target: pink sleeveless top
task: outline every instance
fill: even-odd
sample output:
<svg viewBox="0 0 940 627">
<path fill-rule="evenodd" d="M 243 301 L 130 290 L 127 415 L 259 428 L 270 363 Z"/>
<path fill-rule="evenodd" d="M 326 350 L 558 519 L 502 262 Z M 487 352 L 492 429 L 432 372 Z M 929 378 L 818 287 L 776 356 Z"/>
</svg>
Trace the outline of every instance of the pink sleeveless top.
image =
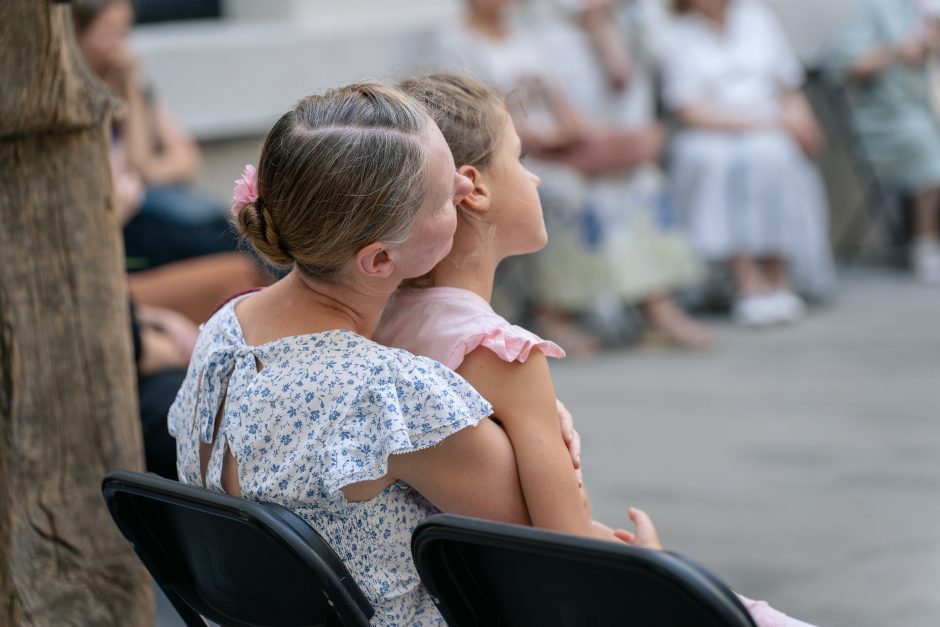
<svg viewBox="0 0 940 627">
<path fill-rule="evenodd" d="M 414 354 L 429 357 L 456 371 L 467 355 L 480 346 L 485 347 L 507 362 L 525 362 L 534 348 L 551 357 L 564 357 L 565 353 L 557 344 L 543 339 L 527 330 L 512 324 L 494 312 L 489 303 L 477 294 L 460 288 L 434 287 L 421 289 L 403 288 L 394 294 L 385 309 L 373 339 L 383 345 L 403 348 Z"/>
</svg>

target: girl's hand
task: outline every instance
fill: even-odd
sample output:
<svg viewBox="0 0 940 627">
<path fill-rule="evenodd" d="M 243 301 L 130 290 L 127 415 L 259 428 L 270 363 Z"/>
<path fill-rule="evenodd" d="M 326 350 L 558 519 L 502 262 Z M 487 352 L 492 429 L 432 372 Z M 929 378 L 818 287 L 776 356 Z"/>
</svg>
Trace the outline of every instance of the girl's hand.
<svg viewBox="0 0 940 627">
<path fill-rule="evenodd" d="M 662 546 L 657 532 L 650 518 L 644 511 L 631 507 L 628 511 L 628 516 L 636 528 L 636 532 L 631 532 L 624 529 L 617 529 L 613 531 L 614 535 L 619 539 L 626 543 L 639 547 L 657 550 L 662 550 Z"/>
<path fill-rule="evenodd" d="M 583 476 L 580 457 L 581 451 L 581 440 L 580 436 L 573 426 L 573 417 L 560 400 L 556 398 L 556 402 L 563 439 L 567 447 L 573 463 L 578 479 L 579 487 L 583 487 Z"/>
</svg>

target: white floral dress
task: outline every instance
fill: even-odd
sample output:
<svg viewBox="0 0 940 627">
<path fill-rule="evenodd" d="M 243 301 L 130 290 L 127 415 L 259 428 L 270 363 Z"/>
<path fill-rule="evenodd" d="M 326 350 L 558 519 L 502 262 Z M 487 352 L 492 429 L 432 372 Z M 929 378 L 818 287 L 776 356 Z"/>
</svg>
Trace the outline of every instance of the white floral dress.
<svg viewBox="0 0 940 627">
<path fill-rule="evenodd" d="M 283 505 L 301 516 L 331 544 L 375 608 L 374 626 L 436 626 L 445 624 L 419 580 L 410 553 L 410 537 L 418 522 L 438 510 L 412 488 L 397 481 L 369 502 L 346 502 L 341 487 L 386 475 L 388 456 L 432 446 L 465 427 L 477 425 L 493 409 L 466 381 L 437 362 L 383 346 L 347 330 L 286 337 L 255 347 L 247 345 L 233 309 L 243 296 L 226 304 L 203 326 L 187 376 L 169 413 L 169 431 L 177 440 L 179 477 L 183 483 L 202 485 L 199 455 L 200 442 L 211 443 L 215 415 L 224 399 L 224 409 L 206 475 L 205 486 L 221 491 L 221 469 L 226 445 L 237 460 L 240 487 L 244 498 Z"/>
</svg>

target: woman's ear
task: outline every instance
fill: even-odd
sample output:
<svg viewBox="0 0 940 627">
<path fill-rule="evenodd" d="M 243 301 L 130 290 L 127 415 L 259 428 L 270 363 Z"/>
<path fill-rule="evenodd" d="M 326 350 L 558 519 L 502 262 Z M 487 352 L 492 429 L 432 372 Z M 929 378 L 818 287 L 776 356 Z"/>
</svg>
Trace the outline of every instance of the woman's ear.
<svg viewBox="0 0 940 627">
<path fill-rule="evenodd" d="M 491 195 L 487 185 L 481 172 L 473 166 L 467 165 L 463 165 L 458 168 L 457 172 L 470 180 L 473 185 L 473 189 L 469 195 L 464 199 L 461 205 L 472 212 L 481 213 L 485 213 L 489 211 L 491 204 Z"/>
<path fill-rule="evenodd" d="M 356 270 L 361 274 L 370 278 L 388 278 L 393 273 L 395 264 L 385 246 L 380 242 L 375 242 L 363 248 L 357 254 L 354 261 Z"/>
</svg>

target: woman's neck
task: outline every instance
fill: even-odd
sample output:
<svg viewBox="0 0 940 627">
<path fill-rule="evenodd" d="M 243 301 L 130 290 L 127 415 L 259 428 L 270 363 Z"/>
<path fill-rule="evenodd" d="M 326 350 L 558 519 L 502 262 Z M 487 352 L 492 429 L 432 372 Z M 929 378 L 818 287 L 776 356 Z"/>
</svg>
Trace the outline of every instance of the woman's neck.
<svg viewBox="0 0 940 627">
<path fill-rule="evenodd" d="M 309 334 L 340 329 L 349 330 L 371 339 L 383 309 L 396 285 L 351 285 L 314 279 L 303 274 L 295 268 L 286 277 L 238 305 L 236 312 L 243 329 L 246 341 L 251 345 L 258 345 L 284 337 Z"/>
<path fill-rule="evenodd" d="M 469 13 L 465 18 L 465 24 L 471 30 L 483 35 L 489 39 L 500 40 L 505 39 L 508 35 L 508 29 L 506 26 L 504 17 L 500 12 L 494 11 L 487 12 L 476 10 Z"/>
<path fill-rule="evenodd" d="M 437 287 L 452 287 L 464 289 L 476 293 L 489 303 L 492 298 L 495 271 L 502 258 L 493 248 L 492 244 L 488 245 L 495 237 L 484 238 L 479 232 L 470 237 L 456 237 L 451 252 L 431 272 L 432 286 Z"/>
</svg>

